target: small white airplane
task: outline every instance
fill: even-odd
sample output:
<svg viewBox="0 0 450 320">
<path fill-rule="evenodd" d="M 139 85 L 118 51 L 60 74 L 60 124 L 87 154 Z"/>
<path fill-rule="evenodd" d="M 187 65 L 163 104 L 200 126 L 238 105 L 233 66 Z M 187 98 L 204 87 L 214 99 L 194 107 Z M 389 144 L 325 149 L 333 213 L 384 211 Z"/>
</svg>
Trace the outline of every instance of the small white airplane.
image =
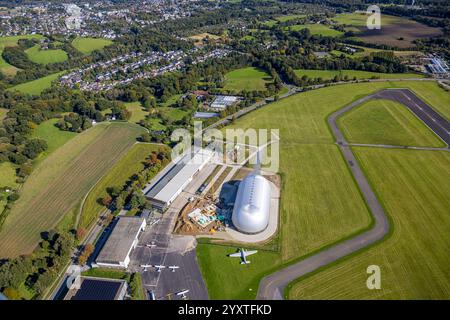
<svg viewBox="0 0 450 320">
<path fill-rule="evenodd" d="M 140 267 L 144 268 L 144 272 L 148 271 L 147 270 L 147 268 L 151 268 L 152 266 L 153 265 L 143 264 L 145 265 L 140 265 Z"/>
<path fill-rule="evenodd" d="M 240 265 L 241 264 L 250 264 L 250 261 L 246 260 L 247 256 L 254 254 L 258 252 L 257 250 L 253 250 L 249 251 L 242 248 L 239 248 L 239 252 L 227 255 L 230 257 L 240 257 L 241 259 Z"/>
<path fill-rule="evenodd" d="M 162 269 L 166 268 L 166 266 L 160 265 L 154 265 L 153 268 L 154 266 L 157 270 L 157 272 L 161 272 L 162 270 Z"/>
<path fill-rule="evenodd" d="M 178 296 L 179 296 L 184 300 L 188 299 L 187 298 L 186 294 L 190 291 L 188 290 L 185 290 L 181 291 L 175 294 Z"/>
<path fill-rule="evenodd" d="M 179 269 L 181 267 L 177 266 L 173 265 L 174 266 L 169 266 L 169 270 L 170 268 L 172 272 L 175 272 L 175 269 Z"/>
</svg>

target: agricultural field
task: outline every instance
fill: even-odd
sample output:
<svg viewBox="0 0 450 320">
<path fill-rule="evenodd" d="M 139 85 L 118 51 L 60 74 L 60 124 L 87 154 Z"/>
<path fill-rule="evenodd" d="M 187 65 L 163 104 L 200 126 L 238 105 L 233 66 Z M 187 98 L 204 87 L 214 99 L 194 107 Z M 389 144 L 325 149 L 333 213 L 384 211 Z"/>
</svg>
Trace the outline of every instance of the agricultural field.
<svg viewBox="0 0 450 320">
<path fill-rule="evenodd" d="M 107 46 L 112 44 L 113 42 L 111 40 L 98 38 L 80 37 L 78 37 L 73 40 L 72 44 L 74 48 L 75 48 L 79 51 L 85 54 L 89 54 L 96 50 L 100 50 Z"/>
<path fill-rule="evenodd" d="M 439 35 L 443 33 L 440 29 L 427 26 L 406 18 L 394 16 L 391 16 L 383 14 L 381 20 L 382 28 L 378 30 L 368 30 L 366 24 L 367 14 L 352 13 L 350 14 L 338 14 L 333 20 L 340 24 L 344 24 L 348 26 L 347 30 L 354 31 L 357 38 L 367 43 L 382 44 L 390 45 L 394 47 L 405 48 L 413 47 L 415 45 L 412 42 L 417 39 L 431 37 Z"/>
<path fill-rule="evenodd" d="M 286 28 L 292 31 L 297 31 L 308 28 L 312 34 L 323 35 L 321 36 L 336 37 L 341 35 L 344 33 L 337 30 L 335 30 L 325 25 L 321 24 L 306 24 L 302 25 L 296 25 L 288 27 Z"/>
<path fill-rule="evenodd" d="M 45 121 L 37 126 L 33 131 L 32 137 L 42 139 L 46 141 L 48 146 L 47 150 L 41 155 L 40 155 L 39 159 L 48 155 L 53 152 L 61 146 L 77 135 L 77 133 L 68 131 L 64 131 L 59 129 L 55 125 L 58 121 L 58 119 L 50 119 Z"/>
<path fill-rule="evenodd" d="M 225 83 L 224 90 L 237 91 L 247 90 L 250 91 L 256 90 L 257 91 L 266 91 L 266 84 L 272 81 L 271 77 L 264 71 L 253 67 L 247 67 L 235 70 L 234 70 L 225 74 Z"/>
<path fill-rule="evenodd" d="M 11 188 L 16 188 L 19 186 L 16 182 L 16 166 L 9 162 L 4 162 L 0 163 L 0 188 L 8 187 Z"/>
<path fill-rule="evenodd" d="M 90 192 L 83 204 L 79 225 L 82 227 L 86 227 L 95 220 L 101 211 L 105 208 L 101 203 L 101 199 L 107 195 L 107 188 L 112 187 L 117 187 L 122 188 L 131 176 L 144 168 L 144 160 L 149 156 L 152 151 L 157 151 L 162 145 L 150 144 L 135 144 L 127 153 L 123 158 L 119 160 L 109 172 L 103 177 L 101 179 Z"/>
<path fill-rule="evenodd" d="M 64 50 L 58 49 L 41 50 L 40 45 L 36 45 L 36 46 L 29 48 L 25 52 L 30 60 L 36 63 L 45 65 L 50 63 L 54 63 L 63 62 L 68 60 L 68 55 Z"/>
<path fill-rule="evenodd" d="M 50 154 L 45 160 L 41 162 L 26 181 L 21 190 L 21 198 L 15 203 L 0 232 L 0 257 L 5 258 L 30 253 L 40 239 L 40 234 L 53 228 L 64 218 L 65 214 L 78 205 L 91 188 L 129 149 L 135 142 L 137 137 L 143 132 L 143 128 L 129 123 L 119 122 L 115 123 L 101 123 L 90 129 L 79 134 Z"/>
<path fill-rule="evenodd" d="M 355 77 L 358 79 L 369 79 L 373 78 L 386 79 L 401 79 L 420 78 L 424 78 L 424 76 L 420 74 L 414 73 L 381 73 L 365 71 L 355 70 L 314 70 L 298 69 L 294 70 L 297 76 L 301 77 L 305 75 L 311 78 L 321 78 L 324 80 L 332 80 L 335 76 L 339 76 L 343 77 L 346 76 L 350 79 L 353 79 Z"/>
<path fill-rule="evenodd" d="M 348 142 L 355 143 L 382 144 L 408 146 L 439 147 L 446 147 L 445 143 L 437 136 L 421 121 L 410 111 L 404 106 L 394 101 L 377 99 L 369 101 L 354 109 L 344 115 L 338 119 L 338 123 Z"/>
<path fill-rule="evenodd" d="M 9 64 L 3 59 L 1 55 L 5 47 L 16 46 L 17 46 L 18 42 L 18 40 L 23 39 L 41 39 L 45 38 L 41 35 L 22 35 L 20 36 L 12 36 L 0 37 L 0 72 L 1 72 L 7 75 L 15 75 L 18 69 L 15 67 Z"/>
<path fill-rule="evenodd" d="M 127 110 L 131 112 L 131 118 L 128 120 L 133 123 L 137 123 L 141 120 L 145 119 L 145 117 L 150 113 L 144 109 L 143 108 L 141 103 L 139 102 L 132 102 L 130 103 L 126 103 L 125 105 Z"/>
<path fill-rule="evenodd" d="M 262 251 L 260 259 L 266 259 L 266 253 L 272 256 L 266 260 L 276 260 L 276 263 L 270 265 L 271 272 L 282 265 L 291 262 L 364 229 L 369 227 L 372 220 L 356 185 L 327 126 L 326 119 L 329 114 L 359 98 L 387 87 L 414 87 L 418 82 L 382 82 L 352 84 L 330 87 L 309 91 L 286 98 L 254 111 L 249 115 L 236 120 L 231 128 L 278 128 L 280 139 L 280 173 L 283 181 L 281 193 L 282 197 L 280 205 L 281 229 L 276 241 L 278 250 L 271 252 Z M 200 244 L 197 249 L 199 262 L 211 297 L 227 299 L 254 297 L 254 293 L 249 291 L 269 268 L 260 265 L 261 274 L 254 274 L 250 282 L 241 282 L 243 277 L 238 275 L 234 269 L 226 267 L 223 256 L 225 252 L 220 246 L 208 244 Z M 219 274 L 227 274 L 226 281 L 215 273 L 206 270 L 224 270 Z M 435 83 L 431 90 L 442 90 Z M 417 86 L 420 94 L 427 90 Z M 450 103 L 445 109 L 450 109 Z M 442 108 L 444 102 L 440 102 Z"/>
<path fill-rule="evenodd" d="M 64 71 L 56 73 L 55 73 L 35 80 L 17 85 L 7 89 L 7 90 L 14 91 L 18 91 L 25 94 L 35 95 L 39 95 L 46 89 L 50 88 L 53 82 L 54 81 L 58 79 L 64 72 Z"/>
<path fill-rule="evenodd" d="M 354 148 L 357 156 L 392 220 L 393 232 L 391 236 L 381 243 L 311 276 L 300 280 L 289 290 L 289 298 L 296 299 L 447 299 L 450 294 L 450 285 L 448 257 L 448 249 L 450 245 L 450 234 L 447 229 L 450 222 L 449 208 L 450 178 L 450 156 L 449 152 L 409 150 L 395 150 L 368 148 Z M 375 264 L 381 268 L 381 290 L 368 290 L 366 286 L 367 275 L 365 271 L 368 266 Z"/>
</svg>

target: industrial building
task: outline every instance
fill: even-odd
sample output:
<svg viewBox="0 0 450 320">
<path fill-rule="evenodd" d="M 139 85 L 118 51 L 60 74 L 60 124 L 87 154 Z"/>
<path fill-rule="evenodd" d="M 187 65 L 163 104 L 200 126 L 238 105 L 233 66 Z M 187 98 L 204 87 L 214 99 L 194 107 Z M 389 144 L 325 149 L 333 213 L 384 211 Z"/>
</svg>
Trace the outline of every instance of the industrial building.
<svg viewBox="0 0 450 320">
<path fill-rule="evenodd" d="M 226 109 L 227 107 L 231 106 L 237 102 L 239 98 L 236 96 L 226 96 L 218 95 L 220 96 L 216 96 L 216 97 L 212 104 L 210 105 L 209 109 L 215 111 L 221 111 Z"/>
<path fill-rule="evenodd" d="M 173 162 L 165 168 L 163 174 L 153 182 L 148 185 L 144 188 L 143 192 L 154 208 L 161 211 L 167 210 L 166 209 L 192 180 L 199 171 L 212 159 L 213 153 L 212 151 L 205 149 L 201 149 L 196 152 L 186 154 L 178 161 Z"/>
<path fill-rule="evenodd" d="M 232 215 L 232 220 L 233 224 L 240 232 L 248 234 L 255 234 L 264 231 L 267 227 L 269 222 L 271 191 L 270 183 L 261 175 L 254 171 L 253 173 L 244 178 L 239 185 Z"/>
<path fill-rule="evenodd" d="M 123 300 L 125 297 L 127 292 L 128 286 L 125 280 L 117 279 L 110 279 L 91 277 L 80 277 L 80 288 L 71 288 L 67 293 L 64 298 L 64 300 Z"/>
<path fill-rule="evenodd" d="M 122 268 L 127 268 L 130 261 L 130 253 L 137 245 L 140 232 L 145 230 L 146 224 L 145 218 L 133 216 L 128 217 L 126 216 L 122 216 L 118 220 L 112 232 L 99 254 L 96 260 L 96 264 L 101 267 Z"/>
</svg>

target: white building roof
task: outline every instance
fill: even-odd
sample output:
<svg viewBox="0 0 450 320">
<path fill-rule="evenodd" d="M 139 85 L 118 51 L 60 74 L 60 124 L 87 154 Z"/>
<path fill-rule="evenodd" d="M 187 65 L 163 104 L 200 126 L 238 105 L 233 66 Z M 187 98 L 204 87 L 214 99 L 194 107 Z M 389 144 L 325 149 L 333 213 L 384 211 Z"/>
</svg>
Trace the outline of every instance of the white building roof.
<svg viewBox="0 0 450 320">
<path fill-rule="evenodd" d="M 197 152 L 186 154 L 177 162 L 173 163 L 165 175 L 152 185 L 144 189 L 145 195 L 149 198 L 166 203 L 170 203 L 186 186 L 192 178 L 211 158 L 213 153 L 209 150 L 203 149 Z"/>
<path fill-rule="evenodd" d="M 116 264 L 125 261 L 132 249 L 135 241 L 137 239 L 140 232 L 145 226 L 145 219 L 138 217 L 128 217 L 124 216 L 120 217 L 113 230 L 99 254 L 96 260 L 99 263 L 111 263 Z"/>
<path fill-rule="evenodd" d="M 268 225 L 269 219 L 271 187 L 268 181 L 263 176 L 253 173 L 243 179 L 239 185 L 232 217 L 233 224 L 239 231 L 250 234 L 254 234 L 264 231 Z"/>
</svg>

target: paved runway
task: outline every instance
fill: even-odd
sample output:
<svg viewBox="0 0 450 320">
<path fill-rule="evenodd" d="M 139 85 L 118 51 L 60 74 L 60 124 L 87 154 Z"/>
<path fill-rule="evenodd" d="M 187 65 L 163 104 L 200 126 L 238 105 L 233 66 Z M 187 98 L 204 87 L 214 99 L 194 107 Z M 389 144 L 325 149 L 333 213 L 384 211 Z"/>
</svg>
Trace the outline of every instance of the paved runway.
<svg viewBox="0 0 450 320">
<path fill-rule="evenodd" d="M 341 150 L 374 218 L 375 222 L 373 228 L 353 238 L 349 239 L 278 271 L 262 279 L 258 292 L 257 299 L 283 299 L 285 289 L 288 284 L 302 276 L 314 271 L 380 240 L 389 232 L 390 225 L 383 209 L 360 167 L 348 144 L 338 126 L 336 120 L 345 113 L 371 99 L 391 99 L 402 103 L 413 112 L 439 136 L 449 145 L 449 123 L 435 111 L 407 89 L 386 89 L 375 94 L 364 97 L 329 115 L 328 122 L 338 145 Z"/>
<path fill-rule="evenodd" d="M 396 101 L 406 106 L 410 110 L 430 128 L 434 132 L 447 144 L 447 148 L 450 144 L 450 123 L 443 117 L 417 96 L 411 91 L 407 89 L 385 89 L 371 96 L 376 99 L 388 99 Z"/>
</svg>

